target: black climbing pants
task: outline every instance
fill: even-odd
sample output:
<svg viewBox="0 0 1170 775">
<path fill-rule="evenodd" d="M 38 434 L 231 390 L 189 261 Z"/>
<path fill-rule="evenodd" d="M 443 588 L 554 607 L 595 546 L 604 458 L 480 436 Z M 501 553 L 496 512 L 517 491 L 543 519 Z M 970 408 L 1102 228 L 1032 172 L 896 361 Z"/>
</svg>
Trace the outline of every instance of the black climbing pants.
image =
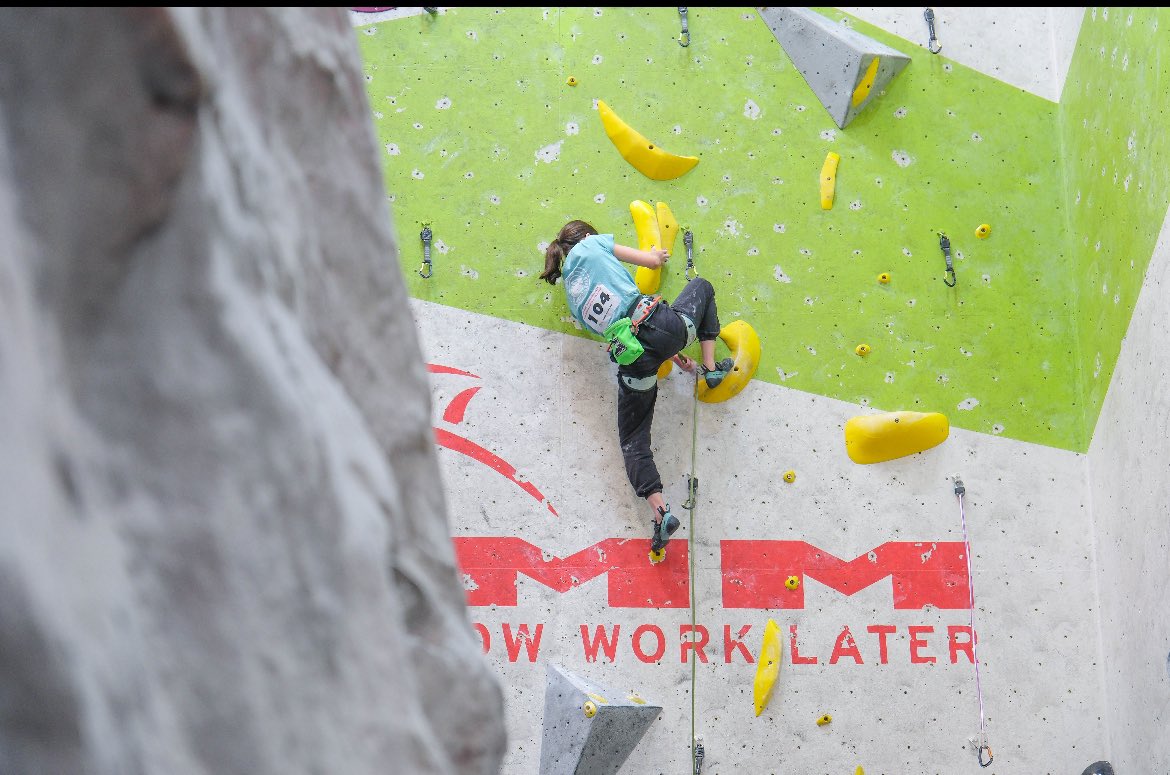
<svg viewBox="0 0 1170 775">
<path fill-rule="evenodd" d="M 660 366 L 687 346 L 689 335 L 684 315 L 694 326 L 697 341 L 716 340 L 720 330 L 712 284 L 702 277 L 694 277 L 685 287 L 673 304 L 659 303 L 639 328 L 638 338 L 645 348 L 643 355 L 630 365 L 618 368 L 618 434 L 627 475 L 637 495 L 642 499 L 664 489 L 651 450 L 651 428 L 658 389 L 656 375 Z"/>
</svg>

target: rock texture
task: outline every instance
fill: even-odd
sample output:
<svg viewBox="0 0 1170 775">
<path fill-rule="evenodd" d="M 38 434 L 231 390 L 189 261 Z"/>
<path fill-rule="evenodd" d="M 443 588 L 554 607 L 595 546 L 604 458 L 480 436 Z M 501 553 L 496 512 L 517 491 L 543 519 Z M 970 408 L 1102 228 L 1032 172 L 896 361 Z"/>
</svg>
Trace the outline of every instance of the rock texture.
<svg viewBox="0 0 1170 775">
<path fill-rule="evenodd" d="M 427 379 L 398 266 L 356 44 L 344 9 L 0 9 L 0 410 L 0 773 L 485 773 L 497 771 L 503 755 L 502 694 L 469 626 L 455 570 L 431 433 Z"/>
</svg>

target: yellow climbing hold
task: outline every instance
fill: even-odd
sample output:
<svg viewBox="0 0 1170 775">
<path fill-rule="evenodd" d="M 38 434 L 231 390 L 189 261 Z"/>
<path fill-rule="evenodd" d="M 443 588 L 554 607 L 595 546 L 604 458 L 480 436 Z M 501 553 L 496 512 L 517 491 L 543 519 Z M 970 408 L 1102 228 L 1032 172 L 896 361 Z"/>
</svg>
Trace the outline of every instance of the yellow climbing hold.
<svg viewBox="0 0 1170 775">
<path fill-rule="evenodd" d="M 757 661 L 757 669 L 753 687 L 753 697 L 756 717 L 760 715 L 767 704 L 777 678 L 782 656 L 782 641 L 780 628 L 773 619 L 769 618 L 765 627 L 763 642 Z"/>
<path fill-rule="evenodd" d="M 566 82 L 567 85 L 572 87 L 578 85 L 578 79 L 574 76 L 571 75 L 567 77 Z"/>
<path fill-rule="evenodd" d="M 787 483 L 793 483 L 796 479 L 796 473 L 792 470 L 787 470 L 783 475 L 783 480 Z"/>
<path fill-rule="evenodd" d="M 832 717 L 828 714 L 824 714 L 816 720 L 817 726 L 823 726 L 828 724 L 832 721 Z"/>
<path fill-rule="evenodd" d="M 659 367 L 657 374 L 658 379 L 663 379 L 671 373 L 673 366 L 673 361 L 668 359 Z"/>
<path fill-rule="evenodd" d="M 865 775 L 863 767 L 859 765 L 856 769 L 854 775 Z"/>
<path fill-rule="evenodd" d="M 882 284 L 887 284 L 891 281 L 891 277 L 890 273 L 886 272 L 879 275 L 878 278 L 878 282 Z"/>
<path fill-rule="evenodd" d="M 647 251 L 657 247 L 673 253 L 674 242 L 679 231 L 679 225 L 666 203 L 661 201 L 654 207 L 640 199 L 630 203 L 630 211 L 634 221 L 639 250 Z M 653 294 L 657 292 L 661 283 L 662 268 L 638 267 L 635 274 L 635 283 L 643 294 Z"/>
<path fill-rule="evenodd" d="M 987 238 L 990 234 L 991 230 L 991 225 L 984 223 L 977 227 L 975 231 L 976 236 L 981 239 Z"/>
<path fill-rule="evenodd" d="M 854 463 L 868 464 L 895 459 L 926 450 L 945 441 L 949 434 L 949 422 L 943 414 L 935 412 L 928 413 L 901 411 L 854 417 L 847 421 L 845 427 L 845 441 L 847 454 Z"/>
<path fill-rule="evenodd" d="M 634 704 L 641 705 L 645 705 L 647 701 L 636 694 L 630 694 L 628 697 L 629 701 L 633 702 Z"/>
<path fill-rule="evenodd" d="M 871 61 L 867 69 L 865 74 L 858 83 L 852 95 L 852 106 L 857 107 L 863 103 L 869 95 L 874 83 L 880 62 L 880 57 L 874 57 Z"/>
<path fill-rule="evenodd" d="M 598 100 L 598 111 L 607 135 L 624 159 L 643 174 L 652 179 L 661 181 L 675 179 L 689 171 L 700 161 L 697 157 L 671 154 L 659 147 L 627 124 L 602 100 Z"/>
<path fill-rule="evenodd" d="M 871 352 L 871 347 L 867 344 L 863 343 L 858 345 L 855 349 L 855 353 L 859 356 L 863 357 L 867 355 Z"/>
<path fill-rule="evenodd" d="M 761 349 L 759 337 L 751 326 L 743 320 L 736 320 L 723 327 L 719 336 L 731 352 L 734 363 L 733 367 L 720 384 L 713 388 L 708 388 L 703 378 L 698 380 L 698 400 L 708 403 L 715 403 L 724 401 L 738 394 L 750 381 L 756 372 L 760 361 Z"/>
<path fill-rule="evenodd" d="M 586 701 L 583 705 L 583 712 L 586 718 L 593 718 L 597 712 L 596 704 L 592 701 Z"/>
<path fill-rule="evenodd" d="M 834 202 L 836 173 L 840 159 L 839 153 L 829 152 L 826 157 L 820 176 L 820 200 L 822 209 L 828 210 L 832 208 Z"/>
<path fill-rule="evenodd" d="M 785 587 L 790 590 L 795 590 L 799 587 L 800 583 L 800 579 L 796 576 L 789 576 L 785 582 Z"/>
</svg>

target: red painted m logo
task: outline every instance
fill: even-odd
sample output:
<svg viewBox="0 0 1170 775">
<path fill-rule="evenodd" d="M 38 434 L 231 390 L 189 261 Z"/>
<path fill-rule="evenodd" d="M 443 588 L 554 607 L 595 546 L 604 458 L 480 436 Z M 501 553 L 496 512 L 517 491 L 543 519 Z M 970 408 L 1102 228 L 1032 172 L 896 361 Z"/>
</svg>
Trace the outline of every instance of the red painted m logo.
<svg viewBox="0 0 1170 775">
<path fill-rule="evenodd" d="M 778 608 L 799 609 L 804 607 L 804 585 L 789 590 L 784 584 L 788 576 L 809 577 L 846 595 L 851 595 L 887 577 L 892 577 L 894 609 L 920 609 L 929 604 L 941 609 L 969 609 L 971 605 L 964 542 L 888 542 L 851 561 L 845 561 L 804 541 L 762 540 L 750 541 L 724 540 L 721 544 L 724 607 L 760 609 Z"/>
<path fill-rule="evenodd" d="M 537 546 L 515 537 L 457 537 L 453 539 L 459 566 L 464 575 L 468 606 L 517 606 L 517 577 L 521 573 L 561 593 L 607 573 L 608 600 L 610 607 L 655 608 L 689 608 L 688 546 L 685 541 L 671 542 L 666 560 L 656 565 L 649 563 L 649 540 L 606 539 L 563 559 L 548 555 Z"/>
</svg>

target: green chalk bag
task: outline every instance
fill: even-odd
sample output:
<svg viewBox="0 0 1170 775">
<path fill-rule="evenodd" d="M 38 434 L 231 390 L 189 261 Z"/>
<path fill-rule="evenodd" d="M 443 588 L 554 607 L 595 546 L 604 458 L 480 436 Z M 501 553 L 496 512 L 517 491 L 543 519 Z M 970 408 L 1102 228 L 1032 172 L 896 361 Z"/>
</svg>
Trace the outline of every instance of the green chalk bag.
<svg viewBox="0 0 1170 775">
<path fill-rule="evenodd" d="M 630 317 L 625 317 L 616 321 L 608 327 L 604 334 L 605 338 L 609 340 L 609 353 L 611 358 L 620 365 L 629 365 L 635 362 L 644 352 L 644 347 L 632 330 Z"/>
</svg>

